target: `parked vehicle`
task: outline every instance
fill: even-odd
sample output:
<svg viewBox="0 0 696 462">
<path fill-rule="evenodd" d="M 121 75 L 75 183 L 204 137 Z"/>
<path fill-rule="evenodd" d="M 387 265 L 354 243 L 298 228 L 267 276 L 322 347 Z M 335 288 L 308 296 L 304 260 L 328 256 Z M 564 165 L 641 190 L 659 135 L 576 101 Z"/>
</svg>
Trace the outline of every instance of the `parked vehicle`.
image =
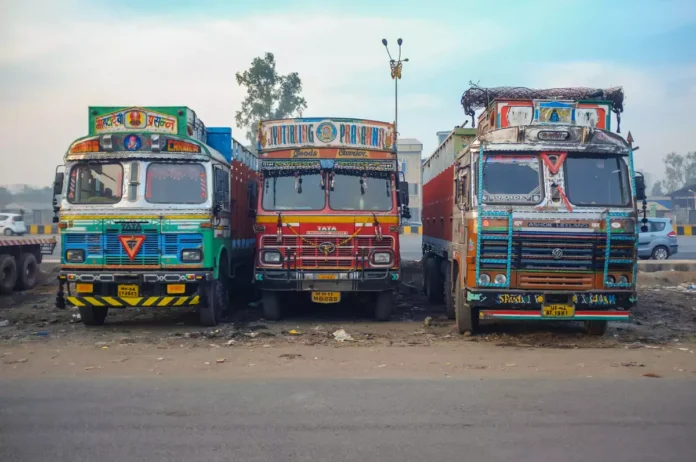
<svg viewBox="0 0 696 462">
<path fill-rule="evenodd" d="M 670 219 L 664 218 L 648 218 L 647 231 L 640 231 L 639 235 L 638 256 L 643 259 L 665 260 L 678 253 L 678 246 L 677 235 L 672 226 Z"/>
<path fill-rule="evenodd" d="M 231 136 L 229 127 L 208 128 L 188 107 L 89 107 L 89 135 L 73 142 L 65 156 L 65 182 L 62 171 L 55 176 L 54 195 L 61 233 L 62 249 L 57 305 L 62 309 L 68 304 L 78 307 L 85 325 L 102 325 L 109 310 L 136 307 L 151 309 L 171 306 L 197 308 L 201 325 L 215 326 L 227 305 L 229 291 L 247 290 L 252 281 L 254 240 L 252 219 L 247 210 L 248 184 L 256 185 L 256 158 Z M 55 196 L 62 195 L 59 208 Z"/>
<path fill-rule="evenodd" d="M 15 290 L 27 290 L 32 288 L 36 285 L 39 272 L 39 265 L 42 260 L 42 256 L 52 254 L 57 243 L 55 238 L 51 237 L 36 238 L 32 237 L 10 237 L 0 236 L 0 294 L 8 294 Z"/>
<path fill-rule="evenodd" d="M 0 213 L 0 231 L 3 235 L 8 236 L 16 235 L 20 236 L 26 233 L 27 229 L 22 215 L 11 213 Z"/>
<path fill-rule="evenodd" d="M 637 202 L 645 197 L 644 177 L 634 175 L 632 145 L 610 129 L 611 112 L 622 112 L 623 93 L 621 89 L 599 90 L 578 89 L 530 90 L 517 87 L 491 89 L 471 88 L 462 99 L 466 113 L 474 117 L 475 110 L 482 109 L 474 139 L 454 155 L 446 152 L 446 141 L 423 164 L 423 261 L 426 292 L 431 300 L 444 298 L 449 316 L 455 318 L 459 333 L 476 332 L 480 319 L 547 320 L 582 321 L 591 335 L 603 335 L 608 321 L 630 321 L 630 310 L 636 303 L 636 280 Z"/>
<path fill-rule="evenodd" d="M 357 294 L 372 301 L 376 319 L 383 322 L 389 319 L 393 304 L 393 292 L 399 282 L 399 246 L 400 216 L 408 217 L 408 185 L 397 173 L 394 124 L 358 119 L 322 118 L 302 118 L 262 121 L 259 126 L 260 192 L 256 210 L 256 225 L 257 249 L 255 283 L 262 290 L 264 319 L 279 319 L 290 292 L 307 294 L 315 304 L 338 303 L 344 295 Z"/>
</svg>

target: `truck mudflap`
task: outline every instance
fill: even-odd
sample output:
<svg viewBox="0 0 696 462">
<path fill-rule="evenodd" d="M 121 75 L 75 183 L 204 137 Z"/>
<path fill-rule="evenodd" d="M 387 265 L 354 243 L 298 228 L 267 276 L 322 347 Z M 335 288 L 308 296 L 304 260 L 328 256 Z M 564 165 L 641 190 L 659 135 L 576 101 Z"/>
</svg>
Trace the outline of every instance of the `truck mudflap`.
<svg viewBox="0 0 696 462">
<path fill-rule="evenodd" d="M 613 321 L 631 321 L 630 309 L 636 304 L 636 297 L 635 292 L 625 291 L 589 291 L 585 292 L 561 291 L 505 291 L 469 290 L 466 295 L 468 304 L 478 309 L 480 319 L 540 320 Z"/>
<path fill-rule="evenodd" d="M 116 308 L 139 307 L 170 307 L 195 306 L 200 304 L 200 295 L 186 296 L 160 296 L 138 297 L 122 297 L 100 296 L 95 295 L 93 296 L 66 296 L 65 299 L 71 305 L 79 307 L 103 307 Z"/>
</svg>

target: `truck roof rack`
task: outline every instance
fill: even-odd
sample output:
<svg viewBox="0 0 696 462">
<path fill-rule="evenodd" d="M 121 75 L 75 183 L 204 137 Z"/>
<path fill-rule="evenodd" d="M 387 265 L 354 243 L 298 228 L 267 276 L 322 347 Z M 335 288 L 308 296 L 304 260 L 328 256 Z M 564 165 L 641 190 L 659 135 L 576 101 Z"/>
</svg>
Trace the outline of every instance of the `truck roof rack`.
<svg viewBox="0 0 696 462">
<path fill-rule="evenodd" d="M 620 124 L 620 114 L 623 110 L 624 95 L 622 87 L 613 87 L 605 89 L 578 87 L 543 89 L 532 89 L 524 87 L 506 87 L 484 88 L 469 81 L 470 88 L 463 95 L 461 101 L 465 113 L 471 117 L 473 127 L 475 113 L 477 109 L 487 108 L 491 102 L 497 99 L 524 99 L 528 100 L 541 99 L 552 99 L 578 101 L 585 100 L 597 100 L 608 101 L 612 103 L 612 109 Z"/>
</svg>

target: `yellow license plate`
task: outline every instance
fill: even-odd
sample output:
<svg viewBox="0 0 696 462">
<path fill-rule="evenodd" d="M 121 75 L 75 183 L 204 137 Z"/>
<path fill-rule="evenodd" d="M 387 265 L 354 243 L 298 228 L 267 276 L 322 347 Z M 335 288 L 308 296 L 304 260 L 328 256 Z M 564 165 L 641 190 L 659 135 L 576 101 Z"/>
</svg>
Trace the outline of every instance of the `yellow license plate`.
<svg viewBox="0 0 696 462">
<path fill-rule="evenodd" d="M 311 296 L 312 302 L 317 303 L 322 303 L 326 304 L 333 303 L 339 303 L 341 299 L 341 292 L 312 292 Z"/>
<path fill-rule="evenodd" d="M 76 291 L 79 293 L 92 293 L 93 291 L 93 284 L 89 283 L 77 283 L 76 286 Z"/>
<path fill-rule="evenodd" d="M 573 306 L 565 304 L 553 304 L 549 305 L 543 306 L 542 311 L 542 317 L 561 317 L 565 318 L 574 316 L 575 310 Z"/>
<path fill-rule="evenodd" d="M 169 284 L 167 287 L 167 293 L 170 294 L 184 294 L 186 290 L 186 288 L 185 284 Z"/>
<path fill-rule="evenodd" d="M 118 285 L 117 292 L 119 297 L 129 298 L 130 297 L 139 297 L 139 285 Z"/>
<path fill-rule="evenodd" d="M 335 274 L 318 274 L 317 277 L 317 279 L 322 280 L 333 280 L 337 279 L 337 275 Z"/>
</svg>

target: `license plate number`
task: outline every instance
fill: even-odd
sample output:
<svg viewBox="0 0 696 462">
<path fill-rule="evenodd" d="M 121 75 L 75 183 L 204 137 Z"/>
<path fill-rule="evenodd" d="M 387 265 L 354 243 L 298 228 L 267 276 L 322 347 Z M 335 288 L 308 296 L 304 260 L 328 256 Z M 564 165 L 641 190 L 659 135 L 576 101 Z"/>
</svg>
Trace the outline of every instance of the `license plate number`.
<svg viewBox="0 0 696 462">
<path fill-rule="evenodd" d="M 317 277 L 317 279 L 322 280 L 333 280 L 337 279 L 337 275 L 335 274 L 318 274 Z"/>
<path fill-rule="evenodd" d="M 312 292 L 311 296 L 312 302 L 317 303 L 322 303 L 326 304 L 333 303 L 339 303 L 341 299 L 341 292 Z"/>
<path fill-rule="evenodd" d="M 561 318 L 573 317 L 575 312 L 575 308 L 573 306 L 564 304 L 550 304 L 552 305 L 547 305 L 542 308 L 542 316 L 545 317 Z"/>
<path fill-rule="evenodd" d="M 118 297 L 122 297 L 126 298 L 133 297 L 139 297 L 139 285 L 119 285 L 117 289 Z"/>
</svg>

